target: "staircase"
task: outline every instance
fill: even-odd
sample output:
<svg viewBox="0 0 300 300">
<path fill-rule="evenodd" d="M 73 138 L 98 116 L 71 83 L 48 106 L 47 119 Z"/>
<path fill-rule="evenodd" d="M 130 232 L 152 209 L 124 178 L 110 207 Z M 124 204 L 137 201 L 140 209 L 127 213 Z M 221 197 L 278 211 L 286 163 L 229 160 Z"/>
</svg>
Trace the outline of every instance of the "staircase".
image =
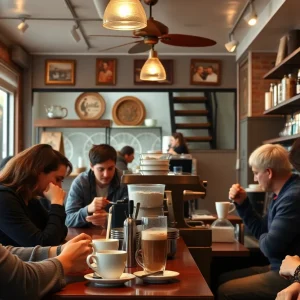
<svg viewBox="0 0 300 300">
<path fill-rule="evenodd" d="M 216 139 L 213 120 L 213 110 L 212 97 L 210 92 L 204 92 L 202 96 L 173 96 L 173 93 L 169 93 L 169 98 L 172 132 L 178 131 L 182 132 L 187 143 L 204 143 L 208 144 L 210 149 L 216 149 Z M 198 148 L 203 148 L 199 146 Z"/>
</svg>

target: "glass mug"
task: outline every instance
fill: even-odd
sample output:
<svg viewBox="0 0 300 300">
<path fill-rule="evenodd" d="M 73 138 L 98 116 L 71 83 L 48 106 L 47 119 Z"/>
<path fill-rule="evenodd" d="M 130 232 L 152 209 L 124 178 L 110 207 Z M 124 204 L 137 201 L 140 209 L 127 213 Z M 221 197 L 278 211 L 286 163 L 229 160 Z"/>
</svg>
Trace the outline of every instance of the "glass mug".
<svg viewBox="0 0 300 300">
<path fill-rule="evenodd" d="M 140 243 L 139 245 L 141 249 L 138 249 L 135 256 L 137 263 L 143 268 L 144 272 L 149 273 L 160 271 L 164 271 L 165 269 L 167 258 L 167 216 L 157 216 L 155 217 L 142 217 L 142 229 L 140 237 Z"/>
</svg>

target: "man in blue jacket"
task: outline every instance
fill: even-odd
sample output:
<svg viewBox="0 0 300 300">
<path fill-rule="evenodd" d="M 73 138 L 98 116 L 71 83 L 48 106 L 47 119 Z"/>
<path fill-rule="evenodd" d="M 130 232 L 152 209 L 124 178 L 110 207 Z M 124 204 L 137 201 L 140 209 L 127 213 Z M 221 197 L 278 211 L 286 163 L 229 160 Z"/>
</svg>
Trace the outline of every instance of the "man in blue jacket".
<svg viewBox="0 0 300 300">
<path fill-rule="evenodd" d="M 72 183 L 66 202 L 66 225 L 69 227 L 84 227 L 92 224 L 96 226 L 105 226 L 107 211 L 106 213 L 105 208 L 110 201 L 115 202 L 118 200 L 128 196 L 127 187 L 126 185 L 121 184 L 121 180 L 122 172 L 116 168 L 116 164 L 117 154 L 115 149 L 109 145 L 105 144 L 98 145 L 94 145 L 89 152 L 90 170 L 80 174 Z"/>
<path fill-rule="evenodd" d="M 300 177 L 292 173 L 287 151 L 282 146 L 278 145 L 266 144 L 256 149 L 251 155 L 249 159 L 249 164 L 252 168 L 254 175 L 254 181 L 258 182 L 260 186 L 264 191 L 273 193 L 273 199 L 269 206 L 267 215 L 262 217 L 257 214 L 251 205 L 244 189 L 238 183 L 231 186 L 229 193 L 229 197 L 234 200 L 238 213 L 247 227 L 258 240 L 260 249 L 270 262 L 270 266 L 260 267 L 256 267 L 234 271 L 222 275 L 220 279 L 221 284 L 218 289 L 218 300 L 228 299 L 235 300 L 270 299 L 275 299 L 278 292 L 286 287 L 291 283 L 279 275 L 279 271 L 282 260 L 288 255 L 293 255 L 300 254 Z"/>
</svg>

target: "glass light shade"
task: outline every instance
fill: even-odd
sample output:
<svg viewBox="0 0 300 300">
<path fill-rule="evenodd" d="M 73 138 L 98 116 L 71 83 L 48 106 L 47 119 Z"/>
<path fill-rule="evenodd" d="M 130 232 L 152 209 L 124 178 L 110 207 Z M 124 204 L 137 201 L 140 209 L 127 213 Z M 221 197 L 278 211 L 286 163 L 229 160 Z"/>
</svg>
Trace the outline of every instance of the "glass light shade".
<svg viewBox="0 0 300 300">
<path fill-rule="evenodd" d="M 157 56 L 157 52 L 152 49 L 151 49 L 149 54 L 149 58 L 148 59 L 143 66 L 140 74 L 140 78 L 141 80 L 150 81 L 161 81 L 166 79 L 166 73 L 164 68 Z"/>
<path fill-rule="evenodd" d="M 147 25 L 147 19 L 146 14 L 142 5 L 139 0 L 110 0 L 105 10 L 103 20 L 103 27 L 114 30 L 135 30 L 145 28 Z"/>
<path fill-rule="evenodd" d="M 17 27 L 23 34 L 28 28 L 30 26 L 26 23 L 24 22 L 26 21 L 22 21 Z"/>
</svg>

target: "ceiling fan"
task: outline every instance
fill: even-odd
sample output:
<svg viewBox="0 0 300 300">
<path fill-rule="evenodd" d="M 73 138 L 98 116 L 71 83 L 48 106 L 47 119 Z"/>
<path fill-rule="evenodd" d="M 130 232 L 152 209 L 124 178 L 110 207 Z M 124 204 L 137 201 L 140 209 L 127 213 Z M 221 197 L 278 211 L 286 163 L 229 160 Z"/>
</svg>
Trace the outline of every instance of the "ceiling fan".
<svg viewBox="0 0 300 300">
<path fill-rule="evenodd" d="M 216 41 L 206 38 L 197 36 L 181 34 L 169 34 L 169 30 L 167 26 L 160 22 L 156 20 L 152 17 L 152 6 L 156 4 L 159 0 L 144 0 L 145 4 L 149 5 L 150 9 L 150 15 L 147 21 L 147 25 L 145 28 L 133 31 L 133 36 L 107 35 L 89 35 L 92 37 L 108 37 L 137 38 L 143 38 L 136 41 L 130 42 L 109 48 L 100 50 L 100 52 L 109 50 L 132 44 L 135 44 L 129 49 L 128 53 L 131 54 L 140 53 L 148 51 L 156 44 L 160 42 L 170 45 L 174 46 L 189 47 L 204 47 L 216 45 Z"/>
</svg>

